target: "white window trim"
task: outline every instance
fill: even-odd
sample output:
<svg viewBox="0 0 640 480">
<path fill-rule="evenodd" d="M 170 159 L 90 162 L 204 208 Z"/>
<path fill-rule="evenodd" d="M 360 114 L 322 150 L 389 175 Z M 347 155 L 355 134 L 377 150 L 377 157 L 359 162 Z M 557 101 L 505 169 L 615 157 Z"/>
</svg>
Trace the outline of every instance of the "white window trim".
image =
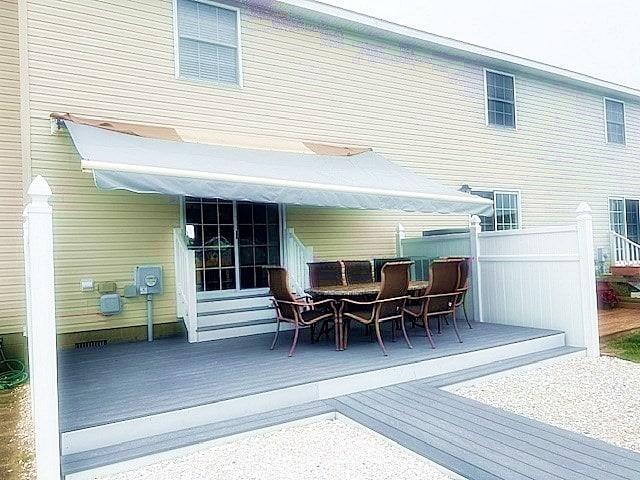
<svg viewBox="0 0 640 480">
<path fill-rule="evenodd" d="M 497 226 L 497 215 L 495 214 L 496 196 L 498 194 L 515 194 L 517 198 L 517 212 L 518 228 L 509 230 L 520 230 L 524 227 L 522 227 L 521 196 L 521 190 L 493 190 L 494 214 L 494 231 L 498 231 Z"/>
<path fill-rule="evenodd" d="M 472 187 L 471 193 L 476 192 L 492 192 L 493 196 L 493 208 L 494 206 L 493 221 L 494 231 L 498 231 L 497 228 L 497 217 L 495 213 L 496 198 L 496 194 L 516 194 L 518 201 L 518 209 L 517 207 L 518 222 L 519 224 L 517 229 L 511 229 L 514 230 L 520 230 L 523 228 L 522 213 L 521 207 L 522 205 L 522 197 L 521 190 L 517 189 L 498 189 L 487 187 Z M 502 230 L 501 232 L 508 231 L 506 230 Z"/>
<path fill-rule="evenodd" d="M 193 1 L 236 12 L 237 51 L 238 83 L 234 84 L 223 83 L 205 79 L 196 79 L 181 77 L 180 74 L 179 38 L 178 21 L 178 0 L 172 0 L 173 8 L 173 26 L 174 48 L 174 75 L 176 79 L 183 81 L 211 84 L 233 88 L 243 88 L 242 48 L 241 41 L 241 12 L 239 8 L 224 4 L 208 0 L 191 0 Z"/>
<path fill-rule="evenodd" d="M 483 68 L 484 99 L 485 115 L 485 125 L 492 128 L 498 128 L 506 130 L 517 130 L 518 119 L 519 117 L 517 107 L 516 78 L 514 74 L 487 68 Z M 497 125 L 489 123 L 488 103 L 487 74 L 489 72 L 511 77 L 513 81 L 514 99 L 513 103 L 514 109 L 514 127 Z"/>
<path fill-rule="evenodd" d="M 626 124 L 626 105 L 624 101 L 617 99 L 609 97 L 603 97 L 603 111 L 604 133 L 605 144 L 621 147 L 626 147 L 628 141 L 627 137 Z M 609 142 L 608 137 L 607 112 L 606 108 L 606 104 L 607 100 L 621 104 L 623 109 L 623 125 L 624 143 L 619 143 Z"/>
<path fill-rule="evenodd" d="M 638 199 L 621 196 L 615 195 L 611 195 L 607 197 L 607 214 L 609 218 L 609 231 L 611 231 L 611 200 L 622 200 L 622 218 L 624 229 L 624 233 L 625 239 L 627 236 L 627 205 L 625 201 L 628 198 L 631 200 L 636 200 Z"/>
</svg>

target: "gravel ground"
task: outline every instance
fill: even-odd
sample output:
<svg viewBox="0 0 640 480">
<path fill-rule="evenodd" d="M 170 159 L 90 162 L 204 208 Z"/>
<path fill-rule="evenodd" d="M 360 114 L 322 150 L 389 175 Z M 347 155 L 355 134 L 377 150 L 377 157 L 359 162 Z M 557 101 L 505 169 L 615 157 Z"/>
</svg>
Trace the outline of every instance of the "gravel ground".
<svg viewBox="0 0 640 480">
<path fill-rule="evenodd" d="M 22 480 L 36 480 L 35 465 L 35 448 L 33 439 L 34 431 L 31 407 L 31 396 L 29 383 L 20 387 L 19 395 L 20 399 L 20 418 L 16 430 L 16 435 L 21 453 L 20 459 L 21 467 L 21 476 Z"/>
<path fill-rule="evenodd" d="M 446 480 L 450 478 L 428 463 L 419 459 L 400 448 L 360 428 L 337 420 L 327 420 L 263 434 L 221 445 L 176 459 L 162 462 L 125 473 L 104 477 L 100 480 L 223 480 L 280 480 L 285 479 L 308 480 L 338 479 L 345 480 L 387 480 L 391 478 L 401 478 L 405 480 Z"/>
<path fill-rule="evenodd" d="M 640 364 L 609 357 L 577 358 L 535 370 L 519 373 L 473 386 L 456 389 L 453 393 L 549 424 L 605 441 L 618 446 L 640 452 Z"/>
</svg>

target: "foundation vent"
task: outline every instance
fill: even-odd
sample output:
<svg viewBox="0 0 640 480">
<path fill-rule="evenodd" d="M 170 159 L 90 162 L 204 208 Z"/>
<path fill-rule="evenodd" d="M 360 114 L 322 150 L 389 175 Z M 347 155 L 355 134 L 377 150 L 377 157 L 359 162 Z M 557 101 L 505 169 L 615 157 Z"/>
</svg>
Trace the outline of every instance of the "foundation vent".
<svg viewBox="0 0 640 480">
<path fill-rule="evenodd" d="M 75 343 L 75 347 L 76 349 L 80 349 L 92 347 L 99 347 L 107 345 L 107 341 L 108 340 L 104 339 L 102 340 L 97 340 L 81 342 L 77 342 Z"/>
</svg>

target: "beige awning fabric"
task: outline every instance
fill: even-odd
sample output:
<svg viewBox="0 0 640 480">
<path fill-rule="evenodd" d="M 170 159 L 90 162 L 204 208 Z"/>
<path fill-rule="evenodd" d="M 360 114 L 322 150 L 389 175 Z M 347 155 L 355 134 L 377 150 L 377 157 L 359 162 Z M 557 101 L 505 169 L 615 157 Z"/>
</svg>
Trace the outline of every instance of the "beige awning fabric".
<svg viewBox="0 0 640 480">
<path fill-rule="evenodd" d="M 51 118 L 56 120 L 69 121 L 79 125 L 87 125 L 125 134 L 158 139 L 223 146 L 287 152 L 310 153 L 337 156 L 349 156 L 373 150 L 369 147 L 351 146 L 338 145 L 327 143 L 307 142 L 298 140 L 214 131 L 203 129 L 140 124 L 89 118 L 68 113 L 52 113 Z"/>
<path fill-rule="evenodd" d="M 302 142 L 271 143 L 272 148 L 256 148 L 257 139 L 251 139 L 252 149 L 232 145 L 185 141 L 180 129 L 141 126 L 118 122 L 89 122 L 70 115 L 62 118 L 81 157 L 82 168 L 93 172 L 96 185 L 103 189 L 123 189 L 135 192 L 288 204 L 363 209 L 373 209 L 462 214 L 491 214 L 492 201 L 460 192 L 404 168 L 367 148 L 360 151 L 354 148 L 313 144 L 311 149 Z M 220 133 L 213 133 L 206 138 L 226 137 Z M 226 136 L 227 143 L 234 137 Z"/>
</svg>

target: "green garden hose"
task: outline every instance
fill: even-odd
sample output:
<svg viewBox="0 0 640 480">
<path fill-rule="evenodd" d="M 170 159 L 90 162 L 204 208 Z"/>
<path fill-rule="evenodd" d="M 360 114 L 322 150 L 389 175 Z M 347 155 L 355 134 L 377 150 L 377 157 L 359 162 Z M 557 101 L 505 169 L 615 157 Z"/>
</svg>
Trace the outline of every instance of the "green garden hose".
<svg viewBox="0 0 640 480">
<path fill-rule="evenodd" d="M 8 390 L 16 387 L 23 383 L 27 380 L 28 376 L 24 365 L 21 361 L 13 359 L 6 359 L 5 355 L 0 345 L 0 390 Z"/>
</svg>

